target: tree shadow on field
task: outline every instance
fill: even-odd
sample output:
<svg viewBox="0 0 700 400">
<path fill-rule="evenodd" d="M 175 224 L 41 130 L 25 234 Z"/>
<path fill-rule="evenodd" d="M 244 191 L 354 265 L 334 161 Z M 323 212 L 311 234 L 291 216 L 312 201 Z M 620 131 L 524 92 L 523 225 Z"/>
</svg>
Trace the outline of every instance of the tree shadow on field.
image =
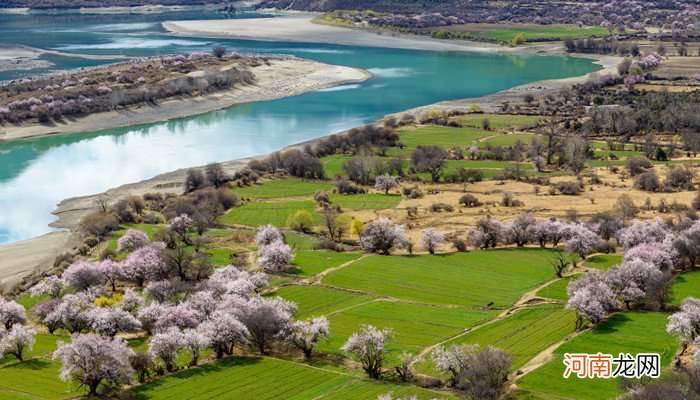
<svg viewBox="0 0 700 400">
<path fill-rule="evenodd" d="M 133 400 L 143 400 L 152 398 L 151 391 L 157 391 L 159 387 L 163 385 L 170 386 L 177 385 L 177 381 L 182 381 L 200 376 L 209 374 L 233 367 L 240 367 L 252 365 L 259 363 L 262 359 L 253 357 L 232 357 L 206 364 L 193 368 L 175 373 L 171 375 L 162 377 L 157 377 L 152 381 L 136 387 L 131 390 L 126 394 L 125 398 Z M 228 383 L 221 381 L 220 383 L 222 386 Z"/>
<path fill-rule="evenodd" d="M 46 369 L 51 367 L 51 362 L 48 360 L 39 358 L 27 360 L 20 362 L 13 356 L 13 359 L 16 363 L 10 366 L 9 367 L 15 370 L 22 371 L 37 370 L 41 370 Z"/>
<path fill-rule="evenodd" d="M 626 314 L 622 313 L 618 313 L 613 315 L 603 322 L 598 326 L 592 330 L 592 334 L 608 334 L 613 333 L 618 331 L 618 328 L 631 320 Z"/>
</svg>

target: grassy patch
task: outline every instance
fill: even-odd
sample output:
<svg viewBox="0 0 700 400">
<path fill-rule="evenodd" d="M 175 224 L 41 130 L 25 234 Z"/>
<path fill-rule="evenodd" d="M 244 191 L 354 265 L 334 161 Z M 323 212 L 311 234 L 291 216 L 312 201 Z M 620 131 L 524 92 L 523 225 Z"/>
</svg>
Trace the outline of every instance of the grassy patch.
<svg viewBox="0 0 700 400">
<path fill-rule="evenodd" d="M 59 375 L 60 364 L 44 358 L 38 358 L 0 368 L 0 398 L 14 399 L 23 398 L 62 399 L 75 397 L 82 394 L 71 385 L 60 380 Z"/>
<path fill-rule="evenodd" d="M 319 218 L 315 211 L 316 207 L 315 202 L 310 201 L 289 201 L 258 203 L 248 203 L 234 209 L 219 218 L 220 222 L 232 224 L 246 225 L 255 227 L 268 224 L 280 227 L 285 227 L 288 217 L 301 210 L 311 213 L 315 222 L 319 222 Z"/>
<path fill-rule="evenodd" d="M 617 379 L 581 379 L 573 377 L 565 380 L 562 375 L 565 369 L 562 359 L 564 353 L 591 353 L 616 354 L 623 352 L 634 355 L 647 352 L 661 354 L 663 370 L 671 361 L 678 346 L 676 340 L 665 331 L 668 315 L 663 313 L 642 312 L 620 313 L 614 315 L 593 330 L 585 332 L 558 348 L 553 360 L 524 377 L 518 384 L 521 388 L 537 393 L 542 392 L 553 395 L 577 399 L 608 399 L 615 398 L 621 393 Z"/>
<path fill-rule="evenodd" d="M 401 202 L 402 198 L 400 195 L 392 194 L 357 194 L 353 195 L 339 194 L 333 194 L 328 197 L 334 206 L 338 206 L 345 209 L 359 210 L 364 209 L 383 209 L 394 208 Z"/>
<path fill-rule="evenodd" d="M 504 29 L 496 29 L 483 32 L 473 35 L 476 37 L 498 41 L 509 41 L 519 34 L 524 33 L 527 39 L 563 39 L 567 37 L 578 38 L 594 36 L 603 36 L 609 33 L 607 29 L 599 27 L 592 27 L 588 26 L 580 27 L 576 25 L 542 25 L 540 26 L 529 26 L 515 27 Z"/>
<path fill-rule="evenodd" d="M 412 149 L 420 145 L 434 145 L 446 148 L 466 146 L 478 140 L 494 135 L 493 132 L 483 130 L 467 128 L 460 128 L 432 125 L 427 125 L 411 130 L 399 130 L 400 140 L 407 148 Z"/>
<path fill-rule="evenodd" d="M 685 298 L 689 297 L 693 297 L 697 298 L 700 297 L 700 271 L 695 271 L 681 274 L 676 277 L 672 286 L 670 303 L 674 305 L 680 305 Z"/>
<path fill-rule="evenodd" d="M 330 183 L 322 181 L 304 181 L 300 179 L 290 178 L 284 178 L 264 182 L 260 184 L 256 184 L 234 189 L 234 191 L 239 197 L 246 198 L 260 198 L 264 199 L 269 198 L 296 197 L 313 195 L 316 191 L 323 190 L 327 190 L 333 188 Z"/>
<path fill-rule="evenodd" d="M 580 278 L 581 274 L 570 276 L 557 280 L 546 286 L 537 292 L 536 295 L 541 297 L 564 301 L 568 301 L 568 297 L 567 288 L 569 283 L 574 279 Z"/>
<path fill-rule="evenodd" d="M 517 115 L 482 114 L 468 114 L 454 117 L 452 119 L 461 125 L 466 126 L 475 127 L 481 129 L 483 120 L 488 119 L 492 129 L 497 129 L 520 128 L 535 125 L 538 121 L 544 118 L 539 116 Z"/>
<path fill-rule="evenodd" d="M 494 317 L 498 311 L 480 310 L 468 310 L 452 307 L 448 308 L 381 300 L 364 304 L 329 316 L 331 336 L 328 342 L 319 344 L 319 350 L 333 353 L 342 354 L 340 348 L 351 334 L 359 330 L 362 325 L 368 324 L 381 328 L 389 327 L 393 330 L 394 336 L 387 346 L 389 364 L 396 362 L 402 351 L 407 351 L 416 355 L 425 347 L 447 339 L 460 333 L 467 329 Z"/>
<path fill-rule="evenodd" d="M 131 391 L 137 399 L 166 399 L 171 400 L 184 399 L 225 398 L 248 399 L 310 399 L 314 398 L 325 399 L 347 398 L 348 393 L 354 398 L 365 399 L 376 399 L 379 394 L 391 392 L 397 395 L 417 395 L 421 400 L 435 397 L 437 393 L 413 387 L 379 383 L 351 376 L 311 367 L 306 365 L 277 359 L 247 358 L 237 357 L 223 360 L 172 375 L 135 388 Z M 350 391 L 349 386 L 355 388 Z"/>
<path fill-rule="evenodd" d="M 446 304 L 477 307 L 482 307 L 492 302 L 494 307 L 503 307 L 512 304 L 526 291 L 539 285 L 552 277 L 551 267 L 547 261 L 547 256 L 551 256 L 554 250 L 544 249 L 501 249 L 494 250 L 438 255 L 403 256 L 370 256 L 326 276 L 322 281 L 329 285 L 366 291 L 405 300 L 437 304 Z"/>
<path fill-rule="evenodd" d="M 617 264 L 621 263 L 623 256 L 615 254 L 599 254 L 587 258 L 583 263 L 583 266 L 591 268 L 602 269 L 606 270 Z"/>
<path fill-rule="evenodd" d="M 331 155 L 320 158 L 324 166 L 326 176 L 331 178 L 343 173 L 342 166 L 351 156 L 345 155 Z"/>
<path fill-rule="evenodd" d="M 333 312 L 366 303 L 375 299 L 371 296 L 348 292 L 320 286 L 283 286 L 272 294 L 297 303 L 298 308 L 295 316 L 299 319 L 303 319 L 313 316 L 317 316 L 326 315 Z"/>
<path fill-rule="evenodd" d="M 297 275 L 306 276 L 312 276 L 331 268 L 333 268 L 360 257 L 360 254 L 354 253 L 346 253 L 327 251 L 296 251 L 294 260 L 291 263 L 297 268 L 290 273 Z"/>
<path fill-rule="evenodd" d="M 539 141 L 543 140 L 543 136 L 534 134 L 496 134 L 498 135 L 489 138 L 485 140 L 478 143 L 477 146 L 482 147 L 486 147 L 490 145 L 497 147 L 505 147 L 514 145 L 515 143 L 519 141 L 525 144 L 529 144 L 534 139 Z"/>
<path fill-rule="evenodd" d="M 448 342 L 444 346 L 467 344 L 477 344 L 481 346 L 492 345 L 506 351 L 512 358 L 512 370 L 519 368 L 542 351 L 574 331 L 575 313 L 557 305 L 544 305 L 522 309 L 503 319 L 484 326 Z M 419 371 L 431 374 L 436 373 L 432 359 L 428 358 L 417 367 Z"/>
</svg>

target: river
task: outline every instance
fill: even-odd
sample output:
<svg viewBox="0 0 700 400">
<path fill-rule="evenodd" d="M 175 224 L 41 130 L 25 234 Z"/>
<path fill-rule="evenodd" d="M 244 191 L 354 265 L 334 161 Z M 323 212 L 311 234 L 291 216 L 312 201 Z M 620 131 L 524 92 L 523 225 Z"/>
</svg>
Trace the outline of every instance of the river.
<svg viewBox="0 0 700 400">
<path fill-rule="evenodd" d="M 52 231 L 48 224 L 56 218 L 50 214 L 58 202 L 65 198 L 101 192 L 109 188 L 145 179 L 170 170 L 262 154 L 296 143 L 376 120 L 386 114 L 440 101 L 481 96 L 533 81 L 578 76 L 599 69 L 590 59 L 526 54 L 491 54 L 464 52 L 437 52 L 331 45 L 188 38 L 168 35 L 159 23 L 166 20 L 209 19 L 222 17 L 212 11 L 199 10 L 148 14 L 89 15 L 74 13 L 34 13 L 27 15 L 0 15 L 0 43 L 25 45 L 64 52 L 105 55 L 138 56 L 210 50 L 212 46 L 222 45 L 231 51 L 292 54 L 317 61 L 366 69 L 373 73 L 373 78 L 360 84 L 350 84 L 278 100 L 240 105 L 224 110 L 173 121 L 125 128 L 0 143 L 0 243 L 7 243 L 37 236 Z M 45 55 L 56 66 L 39 72 L 95 65 L 106 62 L 68 57 Z M 26 75 L 27 71 L 0 72 L 0 79 L 12 79 Z"/>
</svg>

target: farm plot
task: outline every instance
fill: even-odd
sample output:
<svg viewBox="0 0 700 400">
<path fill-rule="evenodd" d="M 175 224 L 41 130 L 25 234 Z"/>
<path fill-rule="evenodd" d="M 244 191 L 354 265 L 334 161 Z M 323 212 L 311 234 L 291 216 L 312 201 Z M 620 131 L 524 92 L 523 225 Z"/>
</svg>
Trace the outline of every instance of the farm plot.
<svg viewBox="0 0 700 400">
<path fill-rule="evenodd" d="M 567 289 L 568 285 L 572 280 L 576 279 L 582 275 L 580 274 L 571 276 L 565 277 L 551 283 L 540 290 L 536 294 L 537 296 L 556 300 L 567 301 L 568 297 Z"/>
<path fill-rule="evenodd" d="M 227 359 L 186 371 L 134 388 L 132 392 L 136 399 L 166 399 L 170 400 L 187 399 L 233 398 L 238 399 L 301 399 L 324 398 L 345 398 L 347 385 L 354 385 L 361 390 L 351 392 L 353 398 L 368 399 L 375 399 L 379 394 L 392 392 L 398 394 L 415 395 L 422 399 L 434 398 L 438 393 L 407 386 L 376 383 L 357 377 L 311 367 L 306 365 L 282 360 L 263 358 L 244 358 L 240 357 Z"/>
<path fill-rule="evenodd" d="M 344 162 L 351 158 L 351 156 L 345 155 L 329 155 L 321 158 L 321 162 L 323 163 L 326 176 L 332 178 L 338 175 L 343 173 L 342 166 Z"/>
<path fill-rule="evenodd" d="M 555 351 L 553 360 L 522 378 L 518 385 L 524 390 L 537 394 L 541 392 L 554 396 L 575 399 L 613 399 L 622 393 L 617 379 L 596 379 L 562 378 L 565 367 L 562 361 L 564 353 L 597 353 L 610 354 L 629 353 L 633 355 L 640 353 L 659 353 L 662 358 L 662 372 L 671 361 L 678 347 L 676 340 L 665 331 L 668 314 L 662 313 L 636 311 L 615 314 L 593 330 L 585 332 L 564 344 Z"/>
<path fill-rule="evenodd" d="M 478 141 L 477 146 L 481 147 L 496 146 L 511 146 L 519 141 L 523 143 L 528 144 L 534 139 L 540 141 L 544 140 L 544 137 L 542 135 L 530 134 L 498 134 L 487 139 L 479 142 Z"/>
<path fill-rule="evenodd" d="M 280 227 L 286 226 L 287 219 L 298 211 L 308 211 L 313 217 L 315 222 L 319 222 L 319 218 L 315 211 L 316 207 L 314 202 L 310 200 L 308 201 L 289 201 L 258 203 L 249 203 L 233 209 L 228 213 L 220 217 L 219 221 L 224 223 L 244 225 L 256 227 L 262 225 L 271 224 Z"/>
<path fill-rule="evenodd" d="M 413 149 L 420 145 L 433 145 L 445 148 L 458 147 L 462 147 L 470 144 L 478 140 L 494 135 L 494 132 L 477 129 L 465 128 L 457 128 L 433 125 L 427 125 L 411 130 L 399 130 L 400 140 L 408 149 Z"/>
<path fill-rule="evenodd" d="M 44 358 L 37 358 L 0 368 L 0 398 L 16 399 L 21 398 L 62 399 L 75 397 L 82 394 L 69 384 L 61 381 L 59 375 L 60 364 Z"/>
<path fill-rule="evenodd" d="M 466 310 L 461 308 L 420 305 L 400 302 L 380 300 L 368 303 L 336 313 L 329 316 L 331 335 L 328 342 L 321 343 L 317 348 L 321 351 L 342 354 L 339 349 L 352 333 L 358 331 L 362 325 L 368 324 L 381 328 L 389 328 L 393 329 L 394 337 L 387 345 L 388 355 L 387 360 L 389 364 L 397 362 L 402 350 L 415 354 L 419 353 L 423 348 L 448 339 L 495 316 L 498 311 L 488 310 Z"/>
<path fill-rule="evenodd" d="M 66 341 L 70 341 L 70 338 L 57 335 L 39 333 L 35 335 L 35 343 L 32 350 L 25 353 L 24 356 L 25 359 L 40 357 L 48 354 L 54 351 L 57 347 L 56 342 L 60 340 Z M 0 367 L 18 362 L 18 361 L 14 356 L 9 355 L 4 358 L 0 359 Z M 0 377 L 2 376 L 2 372 L 0 372 Z"/>
<path fill-rule="evenodd" d="M 576 25 L 531 25 L 533 26 L 524 25 L 522 26 L 515 26 L 511 28 L 489 30 L 473 35 L 476 37 L 498 41 L 509 41 L 519 34 L 524 33 L 527 39 L 540 39 L 561 40 L 568 37 L 577 38 L 583 38 L 593 36 L 603 36 L 608 34 L 608 30 L 604 28 L 589 26 L 580 27 Z"/>
<path fill-rule="evenodd" d="M 263 199 L 272 198 L 307 196 L 312 195 L 317 191 L 330 189 L 332 186 L 330 183 L 321 181 L 304 181 L 300 179 L 290 178 L 277 179 L 261 183 L 234 189 L 234 191 L 239 197 L 246 198 L 259 198 Z"/>
<path fill-rule="evenodd" d="M 542 305 L 522 309 L 505 318 L 483 326 L 447 342 L 445 346 L 468 344 L 477 344 L 481 346 L 493 345 L 506 351 L 511 357 L 513 370 L 516 370 L 549 346 L 561 340 L 574 331 L 575 313 L 558 305 Z M 429 357 L 416 368 L 421 372 L 432 374 L 437 373 L 431 358 Z"/>
<path fill-rule="evenodd" d="M 520 128 L 535 125 L 544 118 L 539 116 L 517 115 L 482 114 L 467 114 L 465 115 L 458 116 L 450 118 L 461 125 L 466 126 L 475 127 L 481 129 L 484 119 L 488 119 L 491 129 L 499 129 Z"/>
<path fill-rule="evenodd" d="M 355 253 L 347 253 L 327 251 L 298 251 L 294 253 L 295 257 L 291 264 L 297 268 L 291 272 L 291 274 L 303 276 L 312 276 L 331 268 L 339 266 L 345 263 L 359 258 L 362 255 Z"/>
<path fill-rule="evenodd" d="M 401 202 L 402 198 L 400 195 L 388 194 L 357 194 L 353 195 L 337 194 L 333 194 L 328 197 L 334 206 L 338 206 L 344 209 L 360 210 L 365 209 L 383 209 L 394 208 Z"/>
<path fill-rule="evenodd" d="M 327 315 L 332 312 L 357 306 L 375 300 L 373 296 L 364 295 L 315 285 L 313 286 L 283 286 L 270 295 L 279 296 L 287 300 L 294 301 L 298 307 L 295 317 L 299 319 L 303 319 L 313 316 L 318 316 Z"/>
<path fill-rule="evenodd" d="M 365 291 L 404 300 L 427 303 L 477 307 L 482 307 L 489 304 L 494 307 L 505 307 L 516 301 L 524 292 L 541 284 L 552 277 L 551 267 L 546 259 L 556 250 L 542 249 L 500 249 L 440 255 L 400 256 L 371 256 L 358 261 L 342 269 L 335 271 L 324 277 L 323 282 L 328 285 Z"/>
</svg>

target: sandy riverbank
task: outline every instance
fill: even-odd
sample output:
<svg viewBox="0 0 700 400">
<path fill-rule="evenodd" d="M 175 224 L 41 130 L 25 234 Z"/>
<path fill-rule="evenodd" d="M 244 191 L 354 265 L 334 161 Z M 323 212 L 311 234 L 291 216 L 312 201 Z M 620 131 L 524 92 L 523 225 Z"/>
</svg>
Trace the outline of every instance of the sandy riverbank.
<svg viewBox="0 0 700 400">
<path fill-rule="evenodd" d="M 0 71 L 17 70 L 31 70 L 41 68 L 47 68 L 53 66 L 54 64 L 46 60 L 39 59 L 42 55 L 47 54 L 69 57 L 98 60 L 111 60 L 126 59 L 129 57 L 118 55 L 91 55 L 68 53 L 50 50 L 34 48 L 29 46 L 0 44 Z"/>
<path fill-rule="evenodd" d="M 164 28 L 179 36 L 183 36 L 293 42 L 308 43 L 322 43 L 361 46 L 396 48 L 418 50 L 451 51 L 510 52 L 562 53 L 563 49 L 560 42 L 538 43 L 512 48 L 494 44 L 462 40 L 440 40 L 416 35 L 380 34 L 367 31 L 312 23 L 313 15 L 297 14 L 281 17 L 269 18 L 192 21 L 170 21 L 162 23 Z"/>
<path fill-rule="evenodd" d="M 93 114 L 81 118 L 69 120 L 64 123 L 42 124 L 29 124 L 16 126 L 8 125 L 0 128 L 0 141 L 42 136 L 61 133 L 73 133 L 109 129 L 171 120 L 227 108 L 237 104 L 278 99 L 345 83 L 364 81 L 371 76 L 368 72 L 354 68 L 324 64 L 312 60 L 272 60 L 269 65 L 262 65 L 251 69 L 257 79 L 252 85 L 237 85 L 231 89 L 204 96 L 163 101 L 157 106 L 144 105 L 140 107 Z"/>
</svg>

